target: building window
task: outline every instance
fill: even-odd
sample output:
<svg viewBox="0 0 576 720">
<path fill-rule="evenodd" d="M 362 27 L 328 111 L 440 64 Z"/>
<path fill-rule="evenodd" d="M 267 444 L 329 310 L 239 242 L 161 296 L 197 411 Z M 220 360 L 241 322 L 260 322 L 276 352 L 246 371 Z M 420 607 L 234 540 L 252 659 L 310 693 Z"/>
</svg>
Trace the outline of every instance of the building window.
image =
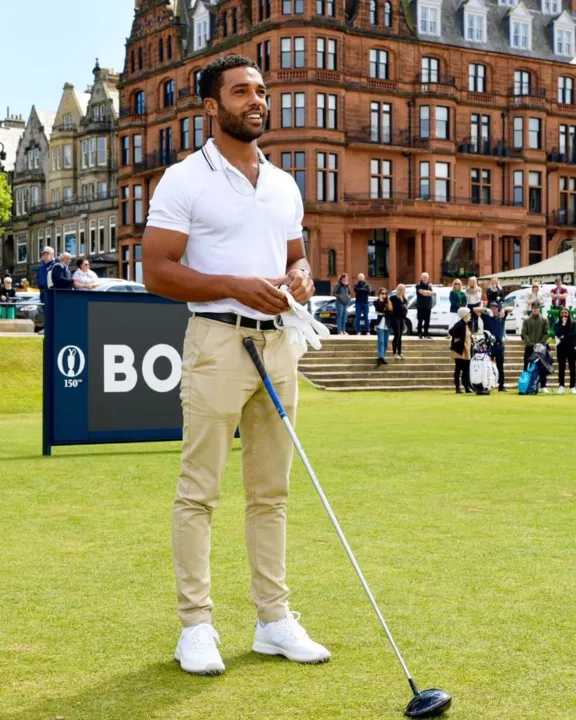
<svg viewBox="0 0 576 720">
<path fill-rule="evenodd" d="M 72 145 L 68 144 L 64 146 L 64 168 L 67 169 L 72 167 Z"/>
<path fill-rule="evenodd" d="M 392 26 L 392 10 L 390 2 L 384 2 L 384 26 L 388 28 Z"/>
<path fill-rule="evenodd" d="M 190 122 L 189 118 L 183 118 L 181 121 L 181 150 L 190 150 Z"/>
<path fill-rule="evenodd" d="M 574 55 L 574 29 L 561 29 L 555 26 L 554 35 L 555 33 L 555 51 L 556 55 L 571 57 Z"/>
<path fill-rule="evenodd" d="M 391 136 L 392 130 L 392 105 L 388 103 L 383 103 L 372 101 L 370 107 L 370 138 L 372 142 L 377 142 L 383 144 L 390 144 L 392 140 Z"/>
<path fill-rule="evenodd" d="M 433 36 L 440 36 L 441 32 L 440 25 L 440 6 L 435 4 L 427 4 L 419 0 L 418 5 L 418 25 L 420 33 Z"/>
<path fill-rule="evenodd" d="M 226 38 L 228 33 L 228 16 L 227 11 L 223 11 L 221 15 L 221 19 L 222 33 L 223 37 Z"/>
<path fill-rule="evenodd" d="M 303 200 L 305 200 L 306 194 L 306 169 L 305 152 L 298 151 L 300 152 L 281 152 L 281 168 L 293 176 L 301 194 Z"/>
<path fill-rule="evenodd" d="M 259 0 L 259 22 L 262 22 L 263 20 L 270 19 L 271 15 L 271 0 Z"/>
<path fill-rule="evenodd" d="M 333 153 L 317 152 L 317 200 L 320 202 L 338 202 L 338 156 Z"/>
<path fill-rule="evenodd" d="M 513 117 L 513 148 L 518 150 L 523 148 L 523 117 Z"/>
<path fill-rule="evenodd" d="M 531 265 L 542 261 L 542 235 L 529 235 L 529 252 L 528 257 L 529 263 L 527 264 Z"/>
<path fill-rule="evenodd" d="M 367 247 L 368 255 L 368 276 L 373 278 L 380 277 L 389 277 L 388 264 L 389 245 L 388 232 L 383 229 L 374 229 L 368 239 Z"/>
<path fill-rule="evenodd" d="M 112 214 L 109 218 L 109 238 L 110 250 L 115 252 L 117 243 L 116 234 L 116 216 Z"/>
<path fill-rule="evenodd" d="M 555 15 L 560 14 L 561 10 L 560 8 L 560 4 L 559 0 L 542 0 L 541 5 L 541 10 L 543 14 L 550 14 Z"/>
<path fill-rule="evenodd" d="M 370 195 L 371 199 L 388 199 L 392 197 L 392 162 L 388 160 L 373 159 L 370 160 Z"/>
<path fill-rule="evenodd" d="M 541 180 L 542 176 L 541 172 L 530 171 L 528 174 L 529 186 L 529 206 L 528 211 L 531 213 L 542 213 L 542 184 Z"/>
<path fill-rule="evenodd" d="M 141 164 L 143 161 L 143 153 L 142 134 L 135 134 L 133 137 L 133 160 L 135 165 Z"/>
<path fill-rule="evenodd" d="M 235 34 L 234 35 L 238 33 L 238 12 L 237 8 L 233 8 L 232 13 L 232 34 Z"/>
<path fill-rule="evenodd" d="M 138 48 L 138 66 L 140 71 L 143 70 L 144 65 L 143 56 L 143 52 L 142 48 Z"/>
<path fill-rule="evenodd" d="M 107 195 L 107 183 L 105 182 L 98 182 L 98 198 L 101 199 L 106 199 Z"/>
<path fill-rule="evenodd" d="M 133 221 L 135 225 L 144 223 L 143 210 L 142 189 L 142 185 L 133 185 Z"/>
<path fill-rule="evenodd" d="M 469 64 L 469 71 L 468 90 L 474 92 L 486 92 L 486 66 L 479 64 Z"/>
<path fill-rule="evenodd" d="M 271 126 L 271 98 L 268 94 L 266 97 L 267 113 L 266 117 L 265 130 L 269 130 Z"/>
<path fill-rule="evenodd" d="M 317 38 L 317 68 L 331 70 L 337 70 L 337 47 L 336 40 L 330 39 L 326 40 L 325 38 Z"/>
<path fill-rule="evenodd" d="M 160 38 L 159 41 L 158 46 L 158 50 L 159 62 L 162 63 L 164 62 L 164 43 L 162 38 Z"/>
<path fill-rule="evenodd" d="M 159 135 L 160 143 L 159 141 L 160 149 L 160 159 L 161 165 L 168 165 L 172 163 L 172 127 L 160 129 Z"/>
<path fill-rule="evenodd" d="M 208 39 L 208 19 L 196 22 L 196 49 L 198 50 L 203 48 L 207 45 Z"/>
<path fill-rule="evenodd" d="M 61 196 L 60 189 L 54 189 L 51 191 L 51 195 L 52 203 L 56 204 L 60 202 Z M 25 188 L 26 192 L 26 203 L 27 201 L 27 188 Z"/>
<path fill-rule="evenodd" d="M 140 115 L 145 114 L 146 110 L 145 95 L 144 91 L 138 91 L 135 95 L 135 104 L 134 106 L 135 114 Z"/>
<path fill-rule="evenodd" d="M 23 234 L 17 236 L 17 263 L 28 263 L 28 246 L 27 235 Z"/>
<path fill-rule="evenodd" d="M 559 152 L 562 157 L 562 160 L 570 162 L 576 161 L 576 126 L 572 125 L 561 124 L 559 130 Z"/>
<path fill-rule="evenodd" d="M 204 129 L 203 116 L 195 116 L 193 120 L 194 126 L 194 150 L 199 150 L 203 146 L 204 142 Z"/>
<path fill-rule="evenodd" d="M 435 162 L 435 198 L 437 202 L 446 202 L 450 201 L 450 167 L 449 163 L 441 162 Z"/>
<path fill-rule="evenodd" d="M 523 171 L 519 170 L 513 172 L 513 202 L 514 206 L 519 207 L 524 207 L 524 175 Z"/>
<path fill-rule="evenodd" d="M 322 16 L 335 17 L 335 4 L 334 0 L 317 0 L 316 6 L 317 8 L 317 14 Z"/>
<path fill-rule="evenodd" d="M 98 137 L 97 142 L 97 162 L 98 166 L 106 166 L 107 162 L 107 148 L 106 137 Z"/>
<path fill-rule="evenodd" d="M 490 116 L 477 114 L 471 114 L 471 133 L 470 142 L 472 151 L 477 153 L 486 154 L 490 154 Z"/>
<path fill-rule="evenodd" d="M 105 246 L 105 221 L 102 217 L 98 221 L 98 252 L 100 253 L 104 252 Z"/>
<path fill-rule="evenodd" d="M 514 96 L 531 95 L 531 76 L 529 72 L 525 71 L 515 71 L 514 76 Z"/>
<path fill-rule="evenodd" d="M 38 207 L 40 203 L 39 200 L 39 185 L 33 185 L 30 189 L 30 206 L 32 210 Z"/>
<path fill-rule="evenodd" d="M 448 107 L 440 106 L 436 106 L 435 110 L 436 118 L 436 138 L 439 139 L 448 140 L 450 136 L 449 109 Z"/>
<path fill-rule="evenodd" d="M 573 84 L 573 80 L 571 77 L 561 76 L 558 79 L 558 102 L 562 104 L 573 104 L 574 97 Z"/>
<path fill-rule="evenodd" d="M 305 127 L 305 93 L 294 93 L 294 101 L 291 93 L 283 93 L 281 96 L 281 127 L 289 128 L 290 127 Z"/>
<path fill-rule="evenodd" d="M 327 95 L 323 93 L 317 93 L 317 127 L 322 128 L 333 129 L 337 129 L 337 96 L 331 94 Z"/>
<path fill-rule="evenodd" d="M 173 80 L 168 80 L 170 81 L 165 82 L 163 87 L 164 107 L 170 107 L 174 104 L 174 100 L 175 84 Z"/>
<path fill-rule="evenodd" d="M 282 12 L 284 15 L 299 14 L 304 14 L 304 0 L 282 0 Z"/>
<path fill-rule="evenodd" d="M 63 121 L 64 129 L 74 129 L 73 119 L 72 117 L 72 113 L 65 113 L 63 116 Z"/>
<path fill-rule="evenodd" d="M 86 252 L 86 226 L 85 221 L 80 221 L 78 225 L 78 251 L 79 255 L 84 255 Z"/>
<path fill-rule="evenodd" d="M 130 136 L 123 136 L 121 139 L 121 162 L 123 166 L 128 166 L 130 163 Z"/>
<path fill-rule="evenodd" d="M 510 23 L 511 33 L 510 41 L 511 47 L 526 50 L 531 50 L 531 22 L 525 21 L 513 21 Z"/>
<path fill-rule="evenodd" d="M 472 13 L 466 9 L 464 13 L 465 21 L 465 36 L 467 41 L 472 42 L 484 43 L 486 40 L 485 32 L 486 22 L 486 15 L 479 13 Z"/>
<path fill-rule="evenodd" d="M 135 72 L 135 53 L 133 50 L 131 53 L 130 68 L 130 72 L 133 73 Z"/>
<path fill-rule="evenodd" d="M 560 176 L 560 207 L 559 218 L 560 224 L 567 225 L 574 225 L 576 221 L 576 177 Z"/>
<path fill-rule="evenodd" d="M 128 225 L 130 221 L 129 214 L 129 200 L 130 190 L 129 186 L 122 186 L 121 189 L 121 224 L 124 226 Z"/>
<path fill-rule="evenodd" d="M 96 250 L 96 221 L 91 219 L 89 226 L 89 245 L 88 250 L 89 254 L 95 254 Z"/>
<path fill-rule="evenodd" d="M 369 0 L 369 20 L 370 24 L 374 25 L 378 25 L 378 5 L 377 0 Z"/>
<path fill-rule="evenodd" d="M 257 63 L 259 67 L 262 72 L 266 72 L 270 71 L 271 63 L 271 41 L 267 40 L 257 45 Z"/>
<path fill-rule="evenodd" d="M 388 52 L 383 50 L 370 49 L 370 78 L 388 79 Z"/>
<path fill-rule="evenodd" d="M 72 199 L 72 188 L 69 186 L 67 186 L 63 188 L 63 202 L 68 203 L 70 203 Z"/>
<path fill-rule="evenodd" d="M 471 171 L 471 202 L 474 204 L 490 204 L 491 200 L 491 171 L 486 169 L 473 168 Z"/>
<path fill-rule="evenodd" d="M 425 139 L 430 138 L 430 106 L 420 106 L 420 126 L 419 137 Z"/>
<path fill-rule="evenodd" d="M 420 162 L 419 175 L 419 197 L 422 199 L 430 199 L 431 195 L 430 180 L 430 163 L 427 161 Z"/>
<path fill-rule="evenodd" d="M 281 128 L 287 128 L 292 127 L 292 93 L 283 93 L 281 96 Z"/>
<path fill-rule="evenodd" d="M 293 38 L 281 38 L 281 69 L 300 68 L 305 68 L 305 41 L 303 37 L 297 37 Z M 294 64 L 292 64 L 292 43 L 293 41 L 294 55 Z"/>
<path fill-rule="evenodd" d="M 439 83 L 439 70 L 440 66 L 438 58 L 427 57 L 423 57 L 421 65 L 422 71 L 421 78 L 422 76 L 422 83 L 426 84 L 431 83 Z"/>
<path fill-rule="evenodd" d="M 38 261 L 40 261 L 42 257 L 42 250 L 44 246 L 44 232 L 41 228 L 37 232 L 37 257 Z"/>
<path fill-rule="evenodd" d="M 541 149 L 542 145 L 542 120 L 538 118 L 529 118 L 529 149 Z"/>
<path fill-rule="evenodd" d="M 199 88 L 199 84 L 201 72 L 201 70 L 195 70 L 193 74 L 193 80 L 194 94 L 199 95 L 200 91 Z"/>
<path fill-rule="evenodd" d="M 89 138 L 89 167 L 96 167 L 97 150 L 97 138 Z"/>
<path fill-rule="evenodd" d="M 62 227 L 58 225 L 55 229 L 55 254 L 57 258 L 63 251 L 62 246 Z"/>
</svg>

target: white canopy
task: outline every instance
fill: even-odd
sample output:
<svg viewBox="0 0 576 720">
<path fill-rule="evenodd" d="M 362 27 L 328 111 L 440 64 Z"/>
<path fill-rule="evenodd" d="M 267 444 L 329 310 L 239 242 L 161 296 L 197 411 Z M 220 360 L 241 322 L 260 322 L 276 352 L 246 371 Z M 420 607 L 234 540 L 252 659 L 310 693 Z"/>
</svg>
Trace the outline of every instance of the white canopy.
<svg viewBox="0 0 576 720">
<path fill-rule="evenodd" d="M 557 276 L 562 277 L 564 283 L 574 284 L 574 280 L 575 262 L 574 257 L 576 250 L 571 249 L 532 265 L 496 274 L 502 285 L 518 285 L 529 284 L 535 281 L 541 283 L 539 284 L 553 282 Z M 494 274 L 478 278 L 487 282 Z"/>
</svg>

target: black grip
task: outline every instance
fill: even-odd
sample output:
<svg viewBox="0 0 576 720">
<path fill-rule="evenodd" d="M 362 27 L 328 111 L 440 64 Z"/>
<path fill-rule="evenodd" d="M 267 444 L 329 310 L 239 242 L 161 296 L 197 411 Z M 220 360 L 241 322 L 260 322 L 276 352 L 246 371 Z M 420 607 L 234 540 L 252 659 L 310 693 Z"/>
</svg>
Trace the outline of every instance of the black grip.
<svg viewBox="0 0 576 720">
<path fill-rule="evenodd" d="M 246 337 L 243 341 L 244 346 L 248 352 L 256 368 L 262 379 L 262 380 L 266 380 L 266 372 L 264 366 L 253 341 L 252 337 Z"/>
</svg>

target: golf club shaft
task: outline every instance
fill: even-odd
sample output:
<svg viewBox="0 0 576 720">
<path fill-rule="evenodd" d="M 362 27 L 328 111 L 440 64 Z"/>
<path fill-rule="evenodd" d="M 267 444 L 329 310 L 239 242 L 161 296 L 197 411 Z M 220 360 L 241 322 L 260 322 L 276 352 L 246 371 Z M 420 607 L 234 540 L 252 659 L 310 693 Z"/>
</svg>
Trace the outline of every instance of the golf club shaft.
<svg viewBox="0 0 576 720">
<path fill-rule="evenodd" d="M 319 496 L 324 507 L 364 589 L 380 622 L 415 695 L 420 694 L 406 665 L 364 576 L 349 545 L 337 519 L 332 510 L 327 498 L 296 434 L 277 394 L 267 374 L 252 338 L 245 338 L 243 343 L 255 365 L 274 404 L 279 415 L 283 422 Z"/>
</svg>

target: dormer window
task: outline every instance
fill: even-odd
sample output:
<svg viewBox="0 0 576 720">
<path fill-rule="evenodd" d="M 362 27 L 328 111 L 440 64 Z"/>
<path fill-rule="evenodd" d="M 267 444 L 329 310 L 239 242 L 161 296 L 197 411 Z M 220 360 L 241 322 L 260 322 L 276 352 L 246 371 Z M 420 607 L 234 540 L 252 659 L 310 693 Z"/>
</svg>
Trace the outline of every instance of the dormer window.
<svg viewBox="0 0 576 720">
<path fill-rule="evenodd" d="M 464 7 L 464 31 L 465 39 L 470 42 L 482 43 L 486 43 L 487 10 L 482 0 L 468 0 Z"/>
<path fill-rule="evenodd" d="M 196 22 L 196 45 L 195 49 L 198 50 L 202 49 L 207 46 L 208 38 L 208 20 L 207 19 Z"/>
<path fill-rule="evenodd" d="M 532 15 L 522 1 L 513 9 L 509 13 L 510 47 L 517 49 L 527 51 L 532 50 Z"/>
<path fill-rule="evenodd" d="M 418 5 L 418 26 L 420 34 L 432 36 L 441 36 L 441 0 L 419 0 Z"/>
<path fill-rule="evenodd" d="M 560 0 L 542 0 L 541 7 L 542 13 L 550 15 L 556 15 L 560 14 Z"/>
<path fill-rule="evenodd" d="M 507 6 L 514 7 L 517 5 L 517 0 L 499 0 L 499 5 L 503 6 Z"/>
<path fill-rule="evenodd" d="M 553 23 L 553 33 L 554 51 L 556 55 L 566 57 L 574 57 L 574 34 L 575 24 L 570 14 L 565 10 Z"/>
</svg>

